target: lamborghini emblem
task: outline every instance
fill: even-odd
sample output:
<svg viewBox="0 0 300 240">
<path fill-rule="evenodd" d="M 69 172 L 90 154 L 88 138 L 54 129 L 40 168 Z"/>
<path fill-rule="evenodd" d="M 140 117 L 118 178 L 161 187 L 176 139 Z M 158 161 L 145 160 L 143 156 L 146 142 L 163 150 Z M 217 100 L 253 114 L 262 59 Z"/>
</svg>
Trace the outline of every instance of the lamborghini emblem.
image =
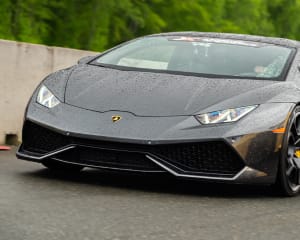
<svg viewBox="0 0 300 240">
<path fill-rule="evenodd" d="M 123 118 L 122 117 L 118 115 L 114 115 L 113 117 L 112 115 L 112 121 L 115 122 L 119 121 Z"/>
</svg>

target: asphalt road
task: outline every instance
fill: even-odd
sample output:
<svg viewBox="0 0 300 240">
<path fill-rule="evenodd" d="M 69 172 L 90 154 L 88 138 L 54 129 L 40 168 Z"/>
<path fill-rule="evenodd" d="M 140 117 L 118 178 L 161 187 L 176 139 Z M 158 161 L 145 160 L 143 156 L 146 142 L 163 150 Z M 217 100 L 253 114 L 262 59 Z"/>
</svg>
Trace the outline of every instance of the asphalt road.
<svg viewBox="0 0 300 240">
<path fill-rule="evenodd" d="M 135 176 L 123 174 L 107 173 L 97 170 L 87 169 L 77 176 L 66 176 L 54 174 L 38 164 L 23 161 L 15 159 L 14 150 L 10 152 L 0 152 L 0 240 L 35 240 L 39 239 L 82 240 L 92 239 L 103 240 L 181 239 L 193 240 L 226 239 L 286 239 L 299 239 L 300 233 L 300 197 L 290 198 L 281 198 L 271 194 L 268 188 L 258 187 L 206 184 L 197 182 L 175 180 L 171 177 L 151 175 L 147 176 Z"/>
</svg>

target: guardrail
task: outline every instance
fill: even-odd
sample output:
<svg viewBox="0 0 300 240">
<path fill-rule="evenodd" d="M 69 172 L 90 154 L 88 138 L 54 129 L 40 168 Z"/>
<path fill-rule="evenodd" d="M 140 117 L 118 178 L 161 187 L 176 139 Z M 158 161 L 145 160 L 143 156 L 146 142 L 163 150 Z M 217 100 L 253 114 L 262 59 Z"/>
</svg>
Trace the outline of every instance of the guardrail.
<svg viewBox="0 0 300 240">
<path fill-rule="evenodd" d="M 0 144 L 9 143 L 15 143 L 21 140 L 23 115 L 27 103 L 33 91 L 42 79 L 50 73 L 57 70 L 68 67 L 77 63 L 78 59 L 85 56 L 97 54 L 94 52 L 86 51 L 57 47 L 50 47 L 42 45 L 24 43 L 12 41 L 0 40 Z"/>
</svg>

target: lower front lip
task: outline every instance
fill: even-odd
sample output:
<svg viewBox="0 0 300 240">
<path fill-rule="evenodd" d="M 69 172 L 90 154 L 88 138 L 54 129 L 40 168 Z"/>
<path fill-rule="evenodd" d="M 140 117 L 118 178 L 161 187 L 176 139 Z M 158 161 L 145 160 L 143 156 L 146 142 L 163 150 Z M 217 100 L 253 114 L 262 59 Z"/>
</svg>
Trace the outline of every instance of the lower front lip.
<svg viewBox="0 0 300 240">
<path fill-rule="evenodd" d="M 167 172 L 171 174 L 176 177 L 193 179 L 206 180 L 222 181 L 240 183 L 261 183 L 265 181 L 265 177 L 267 177 L 267 174 L 261 171 L 256 170 L 246 166 L 233 176 L 229 177 L 213 175 L 209 176 L 199 174 L 195 173 L 187 173 L 171 165 L 152 156 L 146 155 L 147 158 L 154 163 L 159 166 L 162 170 L 137 170 L 126 168 L 104 167 L 97 164 L 87 163 L 83 163 L 68 161 L 58 158 L 59 154 L 66 152 L 77 147 L 76 145 L 71 145 L 61 149 L 49 153 L 37 155 L 33 155 L 23 150 L 22 144 L 16 154 L 18 158 L 31 161 L 38 162 L 42 162 L 47 159 L 51 158 L 53 160 L 87 167 L 100 168 L 104 168 L 114 170 L 126 171 L 147 172 Z"/>
</svg>

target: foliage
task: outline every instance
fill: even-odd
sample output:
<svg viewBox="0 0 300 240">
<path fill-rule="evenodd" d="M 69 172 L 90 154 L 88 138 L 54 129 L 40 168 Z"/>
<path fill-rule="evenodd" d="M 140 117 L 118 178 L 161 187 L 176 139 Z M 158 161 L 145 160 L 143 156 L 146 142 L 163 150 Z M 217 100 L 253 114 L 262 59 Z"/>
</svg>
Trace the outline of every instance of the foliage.
<svg viewBox="0 0 300 240">
<path fill-rule="evenodd" d="M 172 31 L 200 31 L 223 32 L 245 33 L 269 36 L 285 37 L 295 39 L 300 39 L 300 0 L 186 0 L 68 0 L 0 0 L 0 15 L 2 19 L 0 26 L 0 38 L 52 45 L 100 51 L 135 37 L 153 33 Z"/>
</svg>

